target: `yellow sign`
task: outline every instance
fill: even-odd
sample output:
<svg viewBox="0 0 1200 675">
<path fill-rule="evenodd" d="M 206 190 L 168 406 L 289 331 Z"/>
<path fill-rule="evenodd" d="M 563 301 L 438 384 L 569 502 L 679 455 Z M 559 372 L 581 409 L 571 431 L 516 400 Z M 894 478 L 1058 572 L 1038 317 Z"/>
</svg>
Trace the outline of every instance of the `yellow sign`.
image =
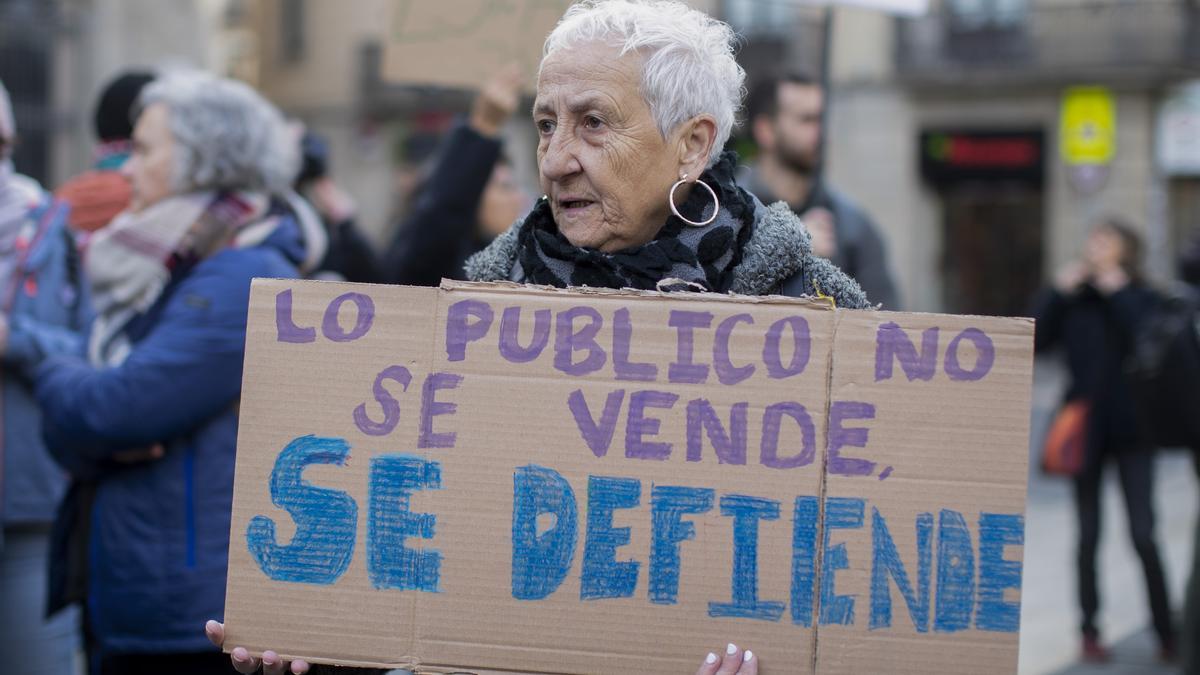
<svg viewBox="0 0 1200 675">
<path fill-rule="evenodd" d="M 1116 151 L 1116 114 L 1113 96 L 1106 87 L 1073 87 L 1063 94 L 1060 129 L 1060 147 L 1064 161 L 1069 165 L 1104 165 L 1112 161 Z"/>
</svg>

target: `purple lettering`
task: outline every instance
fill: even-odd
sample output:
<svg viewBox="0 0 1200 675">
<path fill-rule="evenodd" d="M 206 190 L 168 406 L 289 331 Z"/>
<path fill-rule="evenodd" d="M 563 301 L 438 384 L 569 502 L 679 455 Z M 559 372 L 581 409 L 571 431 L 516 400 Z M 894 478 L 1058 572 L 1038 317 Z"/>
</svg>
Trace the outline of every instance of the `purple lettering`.
<svg viewBox="0 0 1200 675">
<path fill-rule="evenodd" d="M 329 339 L 335 342 L 349 342 L 361 338 L 370 328 L 373 322 L 375 308 L 371 298 L 361 293 L 350 292 L 337 297 L 328 307 L 323 318 L 323 334 Z M 353 302 L 356 308 L 356 318 L 354 327 L 349 332 L 343 331 L 339 322 L 339 313 L 342 306 L 347 302 Z"/>
<path fill-rule="evenodd" d="M 626 432 L 626 457 L 632 458 L 659 460 L 667 460 L 672 450 L 672 444 L 665 442 L 655 442 L 644 440 L 645 436 L 652 436 L 659 433 L 661 419 L 645 417 L 645 408 L 671 409 L 678 399 L 678 395 L 667 392 L 648 390 L 631 393 Z"/>
<path fill-rule="evenodd" d="M 595 339 L 603 324 L 603 319 L 598 311 L 588 306 L 577 306 L 559 313 L 556 318 L 555 357 L 554 362 L 555 368 L 569 375 L 580 376 L 599 370 L 606 363 L 606 355 Z M 577 351 L 588 351 L 588 356 L 578 363 L 573 363 L 573 354 Z M 587 323 L 576 332 L 573 321 L 578 317 L 587 318 Z"/>
<path fill-rule="evenodd" d="M 353 410 L 353 419 L 358 429 L 367 435 L 376 436 L 383 436 L 392 432 L 400 420 L 400 404 L 383 385 L 386 380 L 392 380 L 401 384 L 402 388 L 406 392 L 411 380 L 411 373 L 403 366 L 394 365 L 386 368 L 377 375 L 373 388 L 374 398 L 379 403 L 384 415 L 384 420 L 380 422 L 375 422 L 368 416 L 365 403 L 360 404 Z"/>
<path fill-rule="evenodd" d="M 632 337 L 632 325 L 629 309 L 621 308 L 614 313 L 613 320 L 613 365 L 617 381 L 654 381 L 657 376 L 657 367 L 651 363 L 634 363 L 629 361 L 630 349 Z"/>
<path fill-rule="evenodd" d="M 604 457 L 611 445 L 620 408 L 624 398 L 625 390 L 616 390 L 608 394 L 599 422 L 594 421 L 582 390 L 575 390 L 569 395 L 568 405 L 583 439 L 596 457 Z"/>
<path fill-rule="evenodd" d="M 445 345 L 448 361 L 454 362 L 464 360 L 466 356 L 466 347 L 468 343 L 482 338 L 487 334 L 494 316 L 493 310 L 487 303 L 477 300 L 463 300 L 451 305 L 448 309 L 446 324 Z"/>
<path fill-rule="evenodd" d="M 316 338 L 316 331 L 314 327 L 297 327 L 292 318 L 293 294 L 292 289 L 288 289 L 276 294 L 276 313 L 277 341 L 281 342 L 302 344 L 314 342 Z"/>
<path fill-rule="evenodd" d="M 833 474 L 851 476 L 860 476 L 869 475 L 875 467 L 875 463 L 864 459 L 841 457 L 842 447 L 855 447 L 864 448 L 868 441 L 868 429 L 863 427 L 845 428 L 842 423 L 847 420 L 867 420 L 875 418 L 875 406 L 869 403 L 849 401 L 836 401 L 831 403 L 829 411 L 829 432 L 828 471 Z"/>
<path fill-rule="evenodd" d="M 766 407 L 763 418 L 763 431 L 761 443 L 761 463 L 765 466 L 778 469 L 790 469 L 809 465 L 814 461 L 816 445 L 815 425 L 804 406 L 795 402 L 779 402 Z M 783 458 L 779 457 L 778 450 L 781 422 L 784 415 L 792 418 L 799 426 L 801 437 L 801 447 L 795 455 Z"/>
<path fill-rule="evenodd" d="M 436 391 L 457 388 L 464 378 L 457 374 L 442 372 L 428 375 L 423 385 L 422 392 L 421 422 L 418 443 L 419 449 L 440 448 L 454 448 L 456 440 L 456 432 L 434 433 L 433 428 L 433 417 L 441 415 L 454 415 L 458 404 L 436 400 Z"/>
<path fill-rule="evenodd" d="M 748 403 L 740 402 L 732 405 L 730 415 L 730 428 L 727 434 L 719 417 L 708 400 L 696 399 L 688 402 L 687 415 L 687 460 L 692 462 L 701 461 L 703 444 L 702 430 L 706 433 L 714 449 L 720 464 L 745 465 L 747 450 L 747 415 Z"/>
<path fill-rule="evenodd" d="M 989 373 L 995 361 L 995 349 L 992 340 L 982 330 L 975 328 L 967 328 L 952 339 L 947 349 L 944 361 L 944 368 L 951 381 L 978 381 Z M 968 339 L 974 344 L 976 352 L 976 362 L 974 368 L 970 371 L 962 370 L 958 357 L 958 349 L 962 339 Z"/>
<path fill-rule="evenodd" d="M 733 330 L 737 323 L 742 322 L 753 324 L 753 317 L 749 314 L 737 314 L 724 319 L 718 326 L 715 335 L 713 359 L 713 367 L 721 384 L 728 385 L 735 385 L 751 377 L 755 370 L 755 366 L 751 364 L 739 367 L 733 365 L 730 358 L 730 338 Z"/>
<path fill-rule="evenodd" d="M 547 346 L 549 339 L 551 320 L 551 313 L 549 309 L 541 309 L 534 312 L 535 320 L 533 334 L 530 345 L 526 347 L 521 346 L 519 339 L 519 332 L 521 309 L 518 305 L 504 309 L 502 316 L 499 341 L 499 350 L 502 357 L 513 363 L 524 363 L 529 362 L 537 358 Z"/>
<path fill-rule="evenodd" d="M 671 310 L 668 324 L 677 329 L 677 360 L 669 365 L 669 379 L 670 383 L 699 384 L 705 382 L 708 376 L 709 366 L 705 364 L 697 364 L 693 362 L 694 340 L 694 328 L 709 328 L 713 319 L 713 314 L 708 312 L 699 312 L 683 310 Z"/>
<path fill-rule="evenodd" d="M 763 351 L 763 360 L 770 378 L 781 379 L 802 373 L 809 361 L 811 350 L 811 336 L 808 322 L 801 316 L 790 316 L 777 321 L 767 330 Z M 781 350 L 782 334 L 785 326 L 790 326 L 793 337 L 793 346 L 791 362 L 788 366 L 783 366 Z"/>
<path fill-rule="evenodd" d="M 878 326 L 876 342 L 875 377 L 876 382 L 892 378 L 893 372 L 893 357 L 900 362 L 908 381 L 920 380 L 929 381 L 935 374 L 938 339 L 938 328 L 934 327 L 924 331 L 922 337 L 922 346 L 920 355 L 904 330 L 893 321 Z"/>
</svg>

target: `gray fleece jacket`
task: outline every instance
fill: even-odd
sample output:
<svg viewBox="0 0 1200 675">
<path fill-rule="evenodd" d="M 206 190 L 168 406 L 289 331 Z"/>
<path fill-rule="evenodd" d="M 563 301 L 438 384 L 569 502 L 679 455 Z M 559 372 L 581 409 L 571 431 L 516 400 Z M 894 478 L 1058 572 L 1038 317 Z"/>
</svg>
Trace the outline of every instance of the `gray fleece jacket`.
<svg viewBox="0 0 1200 675">
<path fill-rule="evenodd" d="M 803 224 L 786 203 L 781 201 L 767 207 L 755 200 L 755 223 L 739 262 L 732 271 L 733 278 L 730 293 L 745 295 L 780 295 L 798 297 L 829 296 L 841 308 L 864 309 L 872 306 L 857 282 L 828 261 L 812 254 L 810 235 Z M 466 277 L 472 281 L 526 281 L 515 277 L 514 269 L 518 254 L 518 233 L 525 223 L 522 218 L 485 249 L 469 259 L 465 265 Z"/>
</svg>

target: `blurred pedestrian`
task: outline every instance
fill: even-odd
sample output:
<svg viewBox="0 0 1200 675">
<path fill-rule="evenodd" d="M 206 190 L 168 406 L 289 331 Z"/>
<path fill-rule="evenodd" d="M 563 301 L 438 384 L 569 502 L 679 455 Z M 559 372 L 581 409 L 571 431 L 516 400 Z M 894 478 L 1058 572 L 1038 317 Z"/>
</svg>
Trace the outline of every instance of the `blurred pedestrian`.
<svg viewBox="0 0 1200 675">
<path fill-rule="evenodd" d="M 869 298 L 887 310 L 900 310 L 900 302 L 888 264 L 886 245 L 877 225 L 865 211 L 823 178 L 820 165 L 824 131 L 822 113 L 826 93 L 820 82 L 806 73 L 796 72 L 756 83 L 747 98 L 747 118 L 751 133 L 760 153 L 756 163 L 741 176 L 742 185 L 766 204 L 782 200 L 801 216 L 812 237 L 814 252 L 827 258 L 858 282 Z"/>
<path fill-rule="evenodd" d="M 0 671 L 13 675 L 54 675 L 72 673 L 80 650 L 79 617 L 74 611 L 46 619 L 46 571 L 55 509 L 66 488 L 66 476 L 53 461 L 42 440 L 41 417 L 30 378 L 30 367 L 47 354 L 80 352 L 87 309 L 80 284 L 81 274 L 74 240 L 66 224 L 68 207 L 54 199 L 32 179 L 16 173 L 10 156 L 17 138 L 12 109 L 5 87 L 0 83 L 0 318 L 0 519 L 4 527 L 0 536 Z"/>
<path fill-rule="evenodd" d="M 1141 433 L 1125 366 L 1138 327 L 1151 315 L 1157 296 L 1143 281 L 1141 271 L 1142 240 L 1130 226 L 1113 217 L 1096 224 L 1087 239 L 1081 260 L 1071 263 L 1060 272 L 1054 285 L 1040 294 L 1034 311 L 1037 321 L 1035 345 L 1039 352 L 1062 346 L 1071 379 L 1065 398 L 1069 402 L 1082 402 L 1087 406 L 1083 463 L 1073 480 L 1079 532 L 1077 565 L 1079 598 L 1082 614 L 1082 657 L 1094 663 L 1109 659 L 1095 620 L 1100 605 L 1096 575 L 1096 556 L 1100 533 L 1102 472 L 1108 461 L 1116 462 L 1127 511 L 1132 542 L 1142 564 L 1153 624 L 1164 661 L 1175 656 L 1175 637 L 1168 601 L 1164 571 L 1154 533 L 1153 488 L 1154 448 L 1148 446 Z"/>
<path fill-rule="evenodd" d="M 336 183 L 330 173 L 330 156 L 328 144 L 319 134 L 303 129 L 300 142 L 302 159 L 302 166 L 295 183 L 295 191 L 315 208 L 325 228 L 328 244 L 326 254 L 311 276 L 318 278 L 366 283 L 385 283 L 379 258 L 371 243 L 360 230 L 357 223 L 357 206 L 346 190 Z"/>
<path fill-rule="evenodd" d="M 231 673 L 228 661 L 210 645 L 197 626 L 223 610 L 239 395 L 250 282 L 253 277 L 295 277 L 300 262 L 320 258 L 324 251 L 310 251 L 294 217 L 271 212 L 272 198 L 289 191 L 298 166 L 296 145 L 278 111 L 244 84 L 192 71 L 164 75 L 142 91 L 130 158 L 124 168 L 132 183 L 131 207 L 95 235 L 88 252 L 86 270 L 97 315 L 87 339 L 87 358 L 61 356 L 45 359 L 35 372 L 37 398 L 44 409 L 47 445 L 76 481 L 60 512 L 55 563 L 59 604 L 86 579 L 84 599 L 97 646 L 98 673 Z"/>
<path fill-rule="evenodd" d="M 1195 529 L 1192 564 L 1186 592 L 1181 645 L 1182 670 L 1185 675 L 1200 675 L 1200 518 L 1198 517 Z M 1200 307 L 1200 232 L 1196 232 L 1191 238 L 1180 257 L 1179 271 L 1180 279 L 1190 290 L 1194 307 Z M 1192 447 L 1194 466 L 1200 479 L 1200 447 Z M 1193 329 L 1200 333 L 1200 323 Z"/>
<path fill-rule="evenodd" d="M 94 150 L 94 161 L 91 169 L 67 181 L 56 192 L 56 196 L 70 205 L 70 226 L 85 236 L 108 224 L 116 215 L 128 207 L 132 192 L 128 178 L 119 171 L 132 150 L 133 108 L 143 88 L 155 79 L 150 72 L 130 71 L 118 75 L 105 86 L 98 101 L 94 116 L 94 129 L 98 142 Z"/>
<path fill-rule="evenodd" d="M 465 261 L 510 227 L 528 205 L 529 199 L 519 185 L 511 164 L 502 152 L 501 130 L 519 104 L 521 77 L 516 65 L 497 72 L 475 97 L 469 117 L 455 126 L 441 149 L 430 175 L 417 190 L 414 204 L 395 235 L 386 258 L 386 272 L 393 283 L 434 286 L 443 278 L 463 279 Z"/>
</svg>

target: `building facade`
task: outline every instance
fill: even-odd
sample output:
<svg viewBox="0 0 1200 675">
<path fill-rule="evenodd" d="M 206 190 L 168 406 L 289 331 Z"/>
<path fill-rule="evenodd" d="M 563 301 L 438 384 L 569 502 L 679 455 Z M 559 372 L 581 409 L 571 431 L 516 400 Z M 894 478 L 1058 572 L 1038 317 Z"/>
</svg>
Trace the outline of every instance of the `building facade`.
<svg viewBox="0 0 1200 675">
<path fill-rule="evenodd" d="M 834 19 L 828 175 L 874 213 L 887 235 L 909 309 L 992 314 L 1021 314 L 1032 292 L 1078 254 L 1087 232 L 1097 219 L 1111 214 L 1126 218 L 1145 235 L 1149 275 L 1160 280 L 1172 277 L 1174 256 L 1184 238 L 1200 227 L 1195 166 L 1165 166 L 1161 151 L 1165 109 L 1188 99 L 1186 84 L 1200 75 L 1200 11 L 1192 0 L 1041 0 L 942 0 L 921 18 L 893 18 L 865 11 L 839 10 Z M 1098 166 L 1072 166 L 1067 139 L 1079 124 L 1067 110 L 1072 91 L 1084 85 L 1108 100 L 1107 124 L 1111 157 Z M 1195 115 L 1185 110 L 1174 125 L 1186 137 Z"/>
</svg>

